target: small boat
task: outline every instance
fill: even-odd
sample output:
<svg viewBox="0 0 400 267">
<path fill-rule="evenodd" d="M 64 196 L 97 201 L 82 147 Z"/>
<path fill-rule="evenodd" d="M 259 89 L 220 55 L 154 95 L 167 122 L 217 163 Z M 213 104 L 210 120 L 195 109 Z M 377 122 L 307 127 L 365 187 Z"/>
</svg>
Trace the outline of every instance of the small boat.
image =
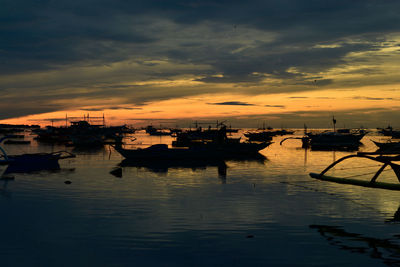
<svg viewBox="0 0 400 267">
<path fill-rule="evenodd" d="M 393 162 L 400 161 L 400 154 L 384 154 L 376 152 L 372 152 L 368 153 L 364 152 L 365 153 L 358 153 L 354 155 L 349 155 L 341 158 L 336 161 L 323 170 L 321 173 L 310 173 L 309 175 L 313 178 L 324 181 L 327 181 L 344 184 L 348 184 L 366 187 L 393 190 L 400 190 L 400 183 L 393 183 L 377 181 L 377 179 L 387 166 L 390 166 L 396 175 L 398 180 L 400 181 L 400 165 Z M 325 175 L 325 173 L 331 169 L 339 163 L 350 158 L 364 158 L 372 160 L 383 164 L 369 181 L 367 180 L 353 179 L 355 178 L 334 177 Z"/>
<path fill-rule="evenodd" d="M 237 157 L 257 154 L 261 150 L 267 147 L 272 143 L 268 142 L 265 142 L 263 143 L 233 143 L 224 145 L 208 144 L 204 144 L 188 147 L 178 147 L 170 148 L 165 144 L 157 144 L 143 149 L 139 148 L 135 149 L 126 149 L 119 145 L 114 146 L 115 150 L 127 159 L 133 159 L 138 160 L 151 159 L 156 160 L 163 159 L 176 160 L 199 159 L 221 159 L 237 155 Z"/>
<path fill-rule="evenodd" d="M 395 141 L 383 142 L 379 142 L 371 140 L 379 149 L 378 151 L 389 152 L 399 152 L 400 154 L 400 141 Z"/>
<path fill-rule="evenodd" d="M 247 137 L 250 142 L 257 141 L 265 142 L 266 141 L 271 141 L 274 136 L 276 136 L 277 135 L 273 132 L 265 131 L 261 131 L 263 132 L 248 132 L 244 133 L 244 136 Z"/>
<path fill-rule="evenodd" d="M 0 151 L 3 153 L 0 157 L 0 164 L 8 165 L 7 169 L 5 170 L 3 174 L 13 173 L 20 172 L 28 172 L 37 171 L 45 169 L 59 169 L 59 165 L 58 162 L 60 159 L 73 158 L 76 156 L 69 152 L 65 151 L 61 151 L 49 153 L 29 153 L 18 155 L 8 155 L 0 145 Z M 0 143 L 7 138 L 8 137 L 4 137 L 0 139 Z"/>
</svg>

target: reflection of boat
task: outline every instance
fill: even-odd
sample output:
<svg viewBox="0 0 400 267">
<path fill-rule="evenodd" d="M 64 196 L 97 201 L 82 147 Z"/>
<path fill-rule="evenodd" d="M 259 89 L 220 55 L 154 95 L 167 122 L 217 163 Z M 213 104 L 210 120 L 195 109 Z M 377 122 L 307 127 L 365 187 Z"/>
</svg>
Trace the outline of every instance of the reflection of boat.
<svg viewBox="0 0 400 267">
<path fill-rule="evenodd" d="M 390 266 L 400 266 L 400 247 L 397 241 L 392 239 L 382 239 L 371 237 L 360 235 L 362 234 L 348 232 L 341 228 L 342 227 L 323 225 L 310 225 L 310 229 L 316 229 L 327 241 L 330 245 L 335 246 L 343 250 L 346 250 L 352 253 L 357 253 L 364 254 L 369 257 L 382 260 L 385 265 Z M 398 236 L 393 236 L 397 239 L 398 239 Z"/>
<path fill-rule="evenodd" d="M 228 168 L 223 160 L 213 160 L 209 159 L 197 160 L 180 160 L 180 161 L 168 159 L 160 160 L 133 160 L 125 159 L 118 165 L 121 167 L 129 167 L 146 168 L 153 172 L 168 172 L 168 168 L 189 168 L 193 170 L 200 169 L 204 169 L 207 167 L 211 167 Z"/>
<path fill-rule="evenodd" d="M 32 142 L 28 140 L 7 140 L 3 142 L 5 143 L 3 144 L 29 144 Z"/>
<path fill-rule="evenodd" d="M 378 182 L 377 179 L 387 166 L 390 166 L 396 175 L 399 181 L 400 182 L 400 165 L 393 163 L 400 161 L 400 155 L 382 155 L 382 153 L 358 153 L 354 155 L 349 155 L 341 158 L 330 165 L 326 168 L 319 174 L 315 173 L 310 173 L 311 177 L 316 179 L 344 184 L 348 184 L 366 187 L 386 189 L 393 190 L 400 190 L 400 183 L 393 183 L 383 182 Z M 325 173 L 344 160 L 348 159 L 350 158 L 363 158 L 378 162 L 383 164 L 369 181 L 367 180 L 353 179 L 354 175 L 347 177 L 338 177 L 326 176 Z"/>
<path fill-rule="evenodd" d="M 263 155 L 259 154 L 237 157 L 231 157 L 228 159 L 219 159 L 215 158 L 194 159 L 184 159 L 180 160 L 170 159 L 154 159 L 156 160 L 137 159 L 133 160 L 125 159 L 118 164 L 118 167 L 109 172 L 116 177 L 122 177 L 122 168 L 128 167 L 145 168 L 152 172 L 157 173 L 167 173 L 171 169 L 186 169 L 188 168 L 194 171 L 201 169 L 202 171 L 208 167 L 217 167 L 219 177 L 223 179 L 224 183 L 227 173 L 227 167 L 226 160 L 239 162 L 256 162 L 260 164 L 264 164 L 267 159 Z"/>
</svg>

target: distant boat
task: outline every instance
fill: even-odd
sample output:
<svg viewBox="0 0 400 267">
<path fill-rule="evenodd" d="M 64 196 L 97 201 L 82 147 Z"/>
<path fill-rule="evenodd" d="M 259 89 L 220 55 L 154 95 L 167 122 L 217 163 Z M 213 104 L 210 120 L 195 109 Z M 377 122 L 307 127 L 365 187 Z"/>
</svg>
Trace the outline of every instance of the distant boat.
<svg viewBox="0 0 400 267">
<path fill-rule="evenodd" d="M 379 142 L 371 140 L 379 149 L 378 151 L 391 152 L 396 152 L 400 153 L 400 141 L 395 141 L 383 142 Z"/>
<path fill-rule="evenodd" d="M 307 142 L 311 149 L 319 149 L 323 150 L 328 149 L 339 149 L 337 148 L 353 150 L 358 149 L 361 144 L 360 140 L 364 137 L 365 133 L 359 133 L 361 132 L 353 133 L 343 133 L 333 132 L 327 131 L 329 132 L 316 133 L 318 134 L 310 133 L 306 134 L 306 138 L 303 139 L 303 142 Z"/>
</svg>

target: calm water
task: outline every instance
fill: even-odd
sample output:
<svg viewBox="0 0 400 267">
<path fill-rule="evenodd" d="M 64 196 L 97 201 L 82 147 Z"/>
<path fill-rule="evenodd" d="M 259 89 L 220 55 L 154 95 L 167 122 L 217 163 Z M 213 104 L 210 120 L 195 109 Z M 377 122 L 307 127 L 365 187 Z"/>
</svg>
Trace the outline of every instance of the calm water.
<svg viewBox="0 0 400 267">
<path fill-rule="evenodd" d="M 188 163 L 183 166 L 176 164 L 151 166 L 140 164 L 122 167 L 122 178 L 115 177 L 109 173 L 122 161 L 122 157 L 110 147 L 93 151 L 76 151 L 71 148 L 66 149 L 77 154 L 77 158 L 60 161 L 61 171 L 14 174 L 15 181 L 0 181 L 0 261 L 1 266 L 400 266 L 400 226 L 395 217 L 400 204 L 400 196 L 398 192 L 322 182 L 310 178 L 307 173 L 320 171 L 327 165 L 350 152 L 323 152 L 300 149 L 300 140 L 289 140 L 280 147 L 279 142 L 283 137 L 277 137 L 274 144 L 262 151 L 266 160 L 226 161 L 226 171 L 220 162 Z M 367 173 L 377 169 L 377 164 L 356 160 L 342 165 L 334 174 L 343 176 Z M 65 147 L 43 145 L 33 142 L 31 146 L 15 145 L 3 145 L 9 152 L 15 154 L 40 151 L 47 152 L 65 150 Z M 151 144 L 172 142 L 170 137 L 150 137 L 137 133 L 138 140 L 132 142 L 129 136 L 126 141 L 144 146 Z M 360 150 L 370 151 L 376 149 L 370 139 L 382 139 L 377 136 L 367 136 L 362 140 L 365 145 Z M 392 178 L 390 172 L 384 172 L 388 179 Z"/>
</svg>

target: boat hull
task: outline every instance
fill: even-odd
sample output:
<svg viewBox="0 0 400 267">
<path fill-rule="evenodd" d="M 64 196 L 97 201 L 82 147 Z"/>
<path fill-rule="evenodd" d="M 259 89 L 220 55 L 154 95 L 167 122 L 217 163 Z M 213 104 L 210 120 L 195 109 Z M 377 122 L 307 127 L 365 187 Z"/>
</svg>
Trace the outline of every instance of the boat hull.
<svg viewBox="0 0 400 267">
<path fill-rule="evenodd" d="M 222 145 L 208 145 L 196 146 L 188 148 L 169 148 L 165 145 L 156 145 L 143 149 L 125 149 L 119 146 L 114 146 L 115 150 L 121 154 L 124 158 L 132 160 L 132 159 L 143 160 L 156 160 L 161 159 L 176 160 L 199 159 L 222 159 L 224 158 L 245 156 L 258 154 L 260 150 L 264 149 L 272 143 L 262 143 L 258 144 L 254 143 L 236 143 L 238 144 Z"/>
<path fill-rule="evenodd" d="M 383 182 L 379 182 L 377 181 L 373 182 L 362 180 L 353 179 L 345 178 L 341 178 L 323 175 L 322 175 L 315 173 L 311 173 L 309 174 L 312 178 L 324 181 L 328 181 L 343 184 L 347 184 L 366 187 L 372 188 L 376 188 L 394 190 L 400 190 L 400 184 L 396 184 Z"/>
</svg>

